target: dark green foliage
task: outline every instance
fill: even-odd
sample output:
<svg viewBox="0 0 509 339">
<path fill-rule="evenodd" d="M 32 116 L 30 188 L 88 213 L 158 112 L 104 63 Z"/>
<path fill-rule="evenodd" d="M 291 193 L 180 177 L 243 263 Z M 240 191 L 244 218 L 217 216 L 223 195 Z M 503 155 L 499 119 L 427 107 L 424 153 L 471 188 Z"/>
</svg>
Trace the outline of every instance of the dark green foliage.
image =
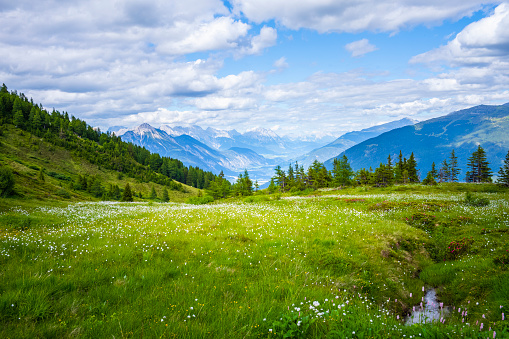
<svg viewBox="0 0 509 339">
<path fill-rule="evenodd" d="M 4 167 L 0 167 L 0 196 L 4 196 L 4 197 L 12 195 L 14 193 L 14 189 L 15 181 L 14 176 L 12 172 L 9 168 Z"/>
<path fill-rule="evenodd" d="M 44 182 L 45 180 L 44 172 L 42 168 L 39 171 L 38 175 L 38 179 L 40 182 Z"/>
<path fill-rule="evenodd" d="M 498 183 L 502 184 L 506 186 L 509 186 L 509 150 L 498 173 L 499 175 L 498 179 Z"/>
<path fill-rule="evenodd" d="M 163 202 L 168 202 L 170 200 L 169 197 L 168 191 L 165 187 L 163 190 L 163 194 L 162 198 Z"/>
<path fill-rule="evenodd" d="M 127 202 L 132 202 L 133 200 L 133 195 L 131 191 L 131 189 L 129 183 L 127 183 L 124 189 L 124 191 L 122 197 L 122 201 Z"/>
<path fill-rule="evenodd" d="M 157 199 L 157 194 L 154 186 L 152 186 L 150 195 L 150 199 L 154 200 Z"/>
<path fill-rule="evenodd" d="M 64 189 L 62 188 L 61 188 L 57 190 L 55 194 L 65 199 L 70 199 L 71 197 L 70 193 Z"/>
<path fill-rule="evenodd" d="M 444 159 L 441 165 L 440 170 L 438 174 L 439 180 L 439 182 L 445 182 L 449 181 L 450 174 L 449 165 L 446 159 Z"/>
<path fill-rule="evenodd" d="M 245 169 L 244 174 L 239 174 L 239 176 L 236 183 L 233 187 L 233 189 L 235 193 L 235 195 L 240 196 L 249 196 L 253 194 L 253 191 L 252 182 L 250 178 L 247 169 L 246 171 Z"/>
<path fill-rule="evenodd" d="M 73 179 L 68 176 L 58 173 L 51 171 L 47 173 L 48 175 L 49 176 L 50 176 L 57 179 L 67 181 L 73 181 L 71 180 Z"/>
<path fill-rule="evenodd" d="M 453 149 L 449 158 L 448 168 L 449 170 L 449 180 L 450 182 L 454 182 L 458 181 L 458 177 L 460 170 L 458 166 L 457 156 L 456 158 L 455 153 L 454 149 Z"/>
<path fill-rule="evenodd" d="M 429 171 L 425 179 L 422 182 L 422 184 L 427 185 L 437 185 L 437 183 L 433 175 L 432 171 Z"/>
<path fill-rule="evenodd" d="M 469 169 L 466 174 L 466 182 L 473 182 L 477 183 L 482 182 L 491 182 L 491 169 L 489 168 L 489 164 L 486 157 L 486 153 L 482 147 L 479 144 L 477 150 L 472 153 L 471 157 L 469 157 L 467 165 Z"/>
<path fill-rule="evenodd" d="M 473 195 L 472 194 L 471 192 L 467 192 L 465 196 L 465 201 L 464 199 L 465 204 L 476 207 L 481 207 L 488 206 L 490 202 L 489 203 L 489 199 L 481 197 L 477 197 Z"/>
<path fill-rule="evenodd" d="M 433 232 L 437 224 L 437 220 L 436 216 L 426 213 L 415 213 L 409 217 L 405 218 L 406 223 L 407 223 L 412 226 L 415 227 L 422 229 L 428 232 Z"/>
<path fill-rule="evenodd" d="M 333 181 L 334 185 L 339 186 L 343 186 L 350 185 L 353 177 L 354 173 L 345 154 L 340 159 L 336 158 L 333 160 L 334 167 L 332 171 L 333 175 Z"/>
</svg>

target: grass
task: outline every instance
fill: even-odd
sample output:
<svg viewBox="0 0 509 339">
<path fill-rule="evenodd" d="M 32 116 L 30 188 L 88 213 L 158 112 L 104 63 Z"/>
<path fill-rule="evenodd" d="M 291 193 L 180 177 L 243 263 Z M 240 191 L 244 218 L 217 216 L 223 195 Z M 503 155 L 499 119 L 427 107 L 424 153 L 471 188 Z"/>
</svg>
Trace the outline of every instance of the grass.
<svg viewBox="0 0 509 339">
<path fill-rule="evenodd" d="M 221 203 L 198 205 L 175 203 L 57 203 L 49 205 L 25 202 L 17 207 L 11 198 L 0 215 L 0 336 L 4 338 L 63 337 L 171 337 L 188 338 L 219 337 L 223 338 L 312 337 L 478 337 L 509 337 L 509 325 L 501 316 L 509 307 L 509 276 L 504 256 L 509 248 L 509 208 L 507 191 L 490 192 L 488 185 L 475 185 L 476 195 L 490 199 L 489 206 L 477 207 L 464 204 L 465 193 L 452 185 L 441 185 L 437 188 L 412 185 L 413 190 L 355 188 L 274 199 L 269 196 L 257 196 L 243 201 L 231 199 Z M 435 287 L 441 301 L 455 309 L 443 323 L 404 326 L 403 319 L 424 295 L 423 288 Z M 457 256 L 448 255 L 447 244 L 464 238 L 474 238 Z M 469 311 L 466 317 L 457 312 L 458 308 Z"/>
</svg>

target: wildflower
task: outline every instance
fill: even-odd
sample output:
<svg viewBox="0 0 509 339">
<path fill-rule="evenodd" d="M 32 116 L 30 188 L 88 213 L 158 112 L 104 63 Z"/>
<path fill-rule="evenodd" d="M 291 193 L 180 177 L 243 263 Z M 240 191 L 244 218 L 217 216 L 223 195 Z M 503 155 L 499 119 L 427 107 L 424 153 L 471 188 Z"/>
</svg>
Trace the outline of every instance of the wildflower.
<svg viewBox="0 0 509 339">
<path fill-rule="evenodd" d="M 504 318 L 504 313 L 502 313 L 502 320 L 504 320 L 505 316 Z"/>
<path fill-rule="evenodd" d="M 412 297 L 412 293 L 410 293 L 410 299 Z"/>
<path fill-rule="evenodd" d="M 483 323 L 481 323 L 480 328 L 481 331 L 483 328 Z"/>
</svg>

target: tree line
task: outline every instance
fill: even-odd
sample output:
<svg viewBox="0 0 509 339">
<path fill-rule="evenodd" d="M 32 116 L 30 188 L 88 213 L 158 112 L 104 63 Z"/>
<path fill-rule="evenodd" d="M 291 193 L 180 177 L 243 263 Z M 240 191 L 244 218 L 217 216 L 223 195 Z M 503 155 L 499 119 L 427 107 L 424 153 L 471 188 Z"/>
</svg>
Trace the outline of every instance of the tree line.
<svg viewBox="0 0 509 339">
<path fill-rule="evenodd" d="M 162 157 L 156 153 L 152 153 L 143 147 L 122 141 L 120 137 L 93 128 L 84 121 L 71 116 L 66 112 L 62 113 L 54 109 L 50 112 L 26 97 L 23 93 L 19 94 L 15 91 L 9 92 L 4 83 L 0 89 L 0 127 L 4 124 L 10 124 L 44 139 L 50 143 L 64 148 L 71 151 L 77 156 L 85 158 L 90 162 L 110 170 L 114 170 L 136 179 L 141 182 L 153 182 L 167 186 L 171 189 L 183 190 L 183 186 L 172 181 L 174 180 L 198 188 L 207 188 L 209 184 L 215 180 L 217 176 L 212 173 L 193 166 L 186 167 L 180 160 L 167 157 Z"/>
<path fill-rule="evenodd" d="M 286 173 L 279 165 L 275 169 L 275 174 L 271 179 L 268 192 L 292 192 L 313 189 L 357 185 L 367 185 L 382 187 L 396 184 L 421 183 L 417 162 L 413 152 L 406 159 L 400 150 L 396 163 L 389 154 L 386 163 L 381 163 L 374 170 L 370 167 L 369 169 L 363 168 L 357 171 L 353 171 L 346 155 L 333 159 L 333 169 L 328 171 L 323 163 L 315 160 L 306 172 L 297 162 L 290 164 Z M 432 162 L 432 168 L 422 181 L 423 184 L 432 185 L 441 182 L 458 182 L 460 174 L 458 160 L 453 149 L 448 157 L 443 160 L 439 169 Z M 465 175 L 465 181 L 475 183 L 492 182 L 492 173 L 484 150 L 480 144 L 468 159 L 467 165 L 468 169 Z M 498 173 L 498 183 L 509 186 L 509 151 Z"/>
</svg>

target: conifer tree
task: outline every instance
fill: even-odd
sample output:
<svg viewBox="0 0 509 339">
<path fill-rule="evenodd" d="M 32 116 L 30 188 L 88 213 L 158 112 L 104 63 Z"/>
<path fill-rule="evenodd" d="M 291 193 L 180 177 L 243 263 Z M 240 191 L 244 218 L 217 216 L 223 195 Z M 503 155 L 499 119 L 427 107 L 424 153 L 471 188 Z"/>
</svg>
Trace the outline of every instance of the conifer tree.
<svg viewBox="0 0 509 339">
<path fill-rule="evenodd" d="M 354 174 L 348 161 L 347 155 L 343 155 L 340 159 L 334 158 L 333 162 L 333 166 L 334 166 L 332 171 L 333 175 L 333 181 L 334 185 L 338 186 L 343 185 L 347 185 L 351 184 L 351 179 Z"/>
<path fill-rule="evenodd" d="M 414 157 L 414 156 L 413 152 L 412 152 L 407 162 L 407 168 L 409 181 L 415 183 L 419 182 L 419 178 L 418 174 L 417 163 Z"/>
<path fill-rule="evenodd" d="M 454 149 L 453 149 L 449 158 L 449 164 L 448 162 L 449 170 L 449 180 L 450 182 L 454 182 L 458 181 L 458 177 L 460 170 L 458 166 L 457 157 L 456 158 L 455 153 Z"/>
<path fill-rule="evenodd" d="M 499 175 L 498 179 L 498 183 L 502 184 L 506 186 L 509 186 L 509 150 L 503 162 L 503 164 L 500 168 L 498 173 Z"/>
<path fill-rule="evenodd" d="M 122 197 L 122 201 L 127 202 L 131 202 L 133 201 L 133 197 L 131 189 L 129 183 L 127 183 L 124 189 L 123 195 Z"/>
<path fill-rule="evenodd" d="M 444 159 L 441 165 L 441 167 L 439 173 L 439 182 L 448 182 L 450 177 L 449 164 L 448 164 L 446 159 Z"/>
<path fill-rule="evenodd" d="M 491 170 L 484 150 L 479 144 L 477 150 L 472 153 L 471 157 L 468 158 L 467 166 L 469 170 L 466 174 L 466 182 L 473 182 L 477 183 L 482 182 L 491 182 Z"/>
<path fill-rule="evenodd" d="M 167 189 L 165 187 L 163 190 L 163 194 L 162 198 L 163 202 L 167 202 L 171 199 L 169 199 L 169 194 Z"/>
<path fill-rule="evenodd" d="M 403 158 L 401 150 L 400 150 L 398 158 L 398 162 L 396 164 L 394 171 L 394 176 L 395 182 L 400 183 L 403 181 L 403 175 L 404 167 Z"/>
<path fill-rule="evenodd" d="M 157 194 L 154 186 L 152 185 L 150 196 L 150 199 L 154 200 L 157 199 Z"/>
<path fill-rule="evenodd" d="M 437 183 L 434 177 L 433 176 L 432 171 L 428 172 L 426 177 L 425 178 L 422 182 L 422 184 L 427 185 L 437 185 Z"/>
<path fill-rule="evenodd" d="M 432 177 L 435 179 L 438 177 L 438 173 L 436 169 L 435 163 L 433 161 L 432 166 L 432 167 L 430 172 Z"/>
</svg>

